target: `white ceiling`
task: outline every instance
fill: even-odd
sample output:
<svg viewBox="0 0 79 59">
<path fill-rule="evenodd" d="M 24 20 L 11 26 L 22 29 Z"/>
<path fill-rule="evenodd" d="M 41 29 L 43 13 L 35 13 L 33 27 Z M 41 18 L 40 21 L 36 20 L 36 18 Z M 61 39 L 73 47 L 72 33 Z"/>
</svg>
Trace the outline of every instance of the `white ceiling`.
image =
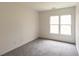
<svg viewBox="0 0 79 59">
<path fill-rule="evenodd" d="M 71 7 L 76 5 L 78 3 L 74 2 L 29 2 L 25 3 L 21 3 L 24 5 L 28 5 L 27 6 L 32 8 L 38 11 L 41 11 L 48 10 L 56 8 L 56 9 L 60 8 Z"/>
<path fill-rule="evenodd" d="M 10 4 L 14 5 L 18 5 L 26 7 L 32 8 L 38 11 L 42 11 L 54 9 L 62 8 L 75 6 L 77 3 L 78 2 L 22 2 L 14 3 L 16 2 L 10 3 L 5 3 L 7 2 L 3 3 L 0 3 L 0 5 L 3 4 L 3 5 L 6 4 L 10 5 L 8 4 L 12 5 Z"/>
</svg>

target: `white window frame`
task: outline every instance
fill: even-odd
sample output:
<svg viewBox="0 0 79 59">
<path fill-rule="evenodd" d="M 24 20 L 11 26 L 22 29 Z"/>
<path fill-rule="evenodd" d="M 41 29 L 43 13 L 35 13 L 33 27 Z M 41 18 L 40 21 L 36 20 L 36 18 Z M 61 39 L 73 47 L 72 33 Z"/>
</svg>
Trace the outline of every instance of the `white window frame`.
<svg viewBox="0 0 79 59">
<path fill-rule="evenodd" d="M 50 24 L 50 26 L 53 25 L 59 25 L 59 30 L 58 28 L 59 32 L 57 33 L 53 33 L 49 32 L 52 34 L 56 34 L 67 35 L 71 35 L 72 33 L 72 31 L 72 30 L 71 31 L 70 29 L 71 33 L 70 34 L 62 34 L 61 31 L 61 26 L 63 25 L 67 25 L 71 26 L 71 29 L 72 29 L 72 16 L 71 14 L 67 14 L 71 16 L 71 24 L 62 24 L 60 23 L 61 21 L 60 17 L 65 15 L 56 15 L 59 16 L 59 24 Z M 51 16 L 50 15 L 50 17 L 51 17 Z"/>
<path fill-rule="evenodd" d="M 58 25 L 59 28 L 59 23 L 57 24 L 51 24 L 51 21 L 50 23 L 50 27 L 54 25 Z M 59 30 L 58 29 L 58 33 L 52 33 L 54 34 L 59 34 Z M 51 19 L 52 15 L 51 17 L 50 15 L 50 21 Z M 51 32 L 51 28 L 50 31 L 51 35 L 52 34 Z M 59 15 L 58 18 L 59 20 Z"/>
</svg>

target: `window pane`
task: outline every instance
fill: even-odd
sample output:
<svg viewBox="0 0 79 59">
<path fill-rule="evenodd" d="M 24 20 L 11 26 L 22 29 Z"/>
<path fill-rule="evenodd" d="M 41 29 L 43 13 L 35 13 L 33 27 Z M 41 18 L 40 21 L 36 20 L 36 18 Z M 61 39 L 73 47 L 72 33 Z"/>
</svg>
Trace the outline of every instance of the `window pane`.
<svg viewBox="0 0 79 59">
<path fill-rule="evenodd" d="M 61 26 L 60 30 L 61 34 L 67 35 L 71 35 L 71 25 L 61 25 Z"/>
<path fill-rule="evenodd" d="M 57 25 L 50 25 L 50 33 L 58 34 L 59 32 L 59 26 Z"/>
<path fill-rule="evenodd" d="M 61 16 L 60 17 L 60 24 L 71 24 L 71 15 L 63 15 Z"/>
<path fill-rule="evenodd" d="M 51 16 L 50 19 L 50 24 L 59 24 L 59 16 Z"/>
</svg>

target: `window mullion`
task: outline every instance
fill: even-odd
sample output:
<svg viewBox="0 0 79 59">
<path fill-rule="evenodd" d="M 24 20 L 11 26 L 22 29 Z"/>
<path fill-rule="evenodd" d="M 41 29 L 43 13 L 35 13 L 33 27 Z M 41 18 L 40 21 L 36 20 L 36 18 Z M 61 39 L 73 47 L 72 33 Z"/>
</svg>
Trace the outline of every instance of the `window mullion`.
<svg viewBox="0 0 79 59">
<path fill-rule="evenodd" d="M 61 22 L 60 17 L 59 15 L 59 35 L 60 33 L 60 29 L 61 31 L 60 27 L 61 27 L 60 20 Z"/>
</svg>

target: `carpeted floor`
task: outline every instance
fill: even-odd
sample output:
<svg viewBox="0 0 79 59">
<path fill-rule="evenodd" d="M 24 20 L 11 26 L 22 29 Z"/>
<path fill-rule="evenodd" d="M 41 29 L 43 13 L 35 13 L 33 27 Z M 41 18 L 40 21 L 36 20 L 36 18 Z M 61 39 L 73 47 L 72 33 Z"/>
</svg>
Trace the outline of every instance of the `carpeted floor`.
<svg viewBox="0 0 79 59">
<path fill-rule="evenodd" d="M 77 56 L 78 55 L 77 50 L 74 44 L 65 43 L 63 42 L 59 42 L 51 40 L 43 39 L 39 39 L 32 41 L 27 44 L 20 47 L 14 50 L 9 52 L 9 53 L 4 54 L 3 56 Z"/>
</svg>

